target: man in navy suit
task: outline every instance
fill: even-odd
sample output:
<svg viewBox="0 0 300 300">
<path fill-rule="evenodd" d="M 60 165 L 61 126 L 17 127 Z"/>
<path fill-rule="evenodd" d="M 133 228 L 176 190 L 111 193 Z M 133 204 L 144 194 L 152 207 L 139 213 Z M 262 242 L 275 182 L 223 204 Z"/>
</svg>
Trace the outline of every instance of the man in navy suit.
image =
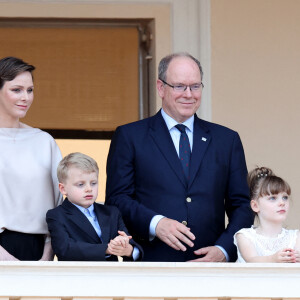
<svg viewBox="0 0 300 300">
<path fill-rule="evenodd" d="M 162 108 L 155 116 L 133 123 L 118 127 L 112 140 L 108 157 L 107 166 L 106 204 L 117 206 L 121 212 L 125 223 L 137 242 L 141 244 L 144 250 L 144 260 L 149 261 L 235 261 L 237 256 L 233 240 L 233 234 L 241 228 L 249 226 L 254 222 L 249 203 L 249 192 L 246 180 L 247 172 L 243 148 L 238 133 L 222 126 L 199 119 L 195 113 L 200 105 L 203 86 L 202 80 L 203 76 L 202 68 L 199 61 L 187 53 L 176 53 L 163 58 L 159 65 L 157 85 L 158 93 L 162 99 Z M 228 225 L 225 227 L 225 212 L 228 218 Z"/>
</svg>

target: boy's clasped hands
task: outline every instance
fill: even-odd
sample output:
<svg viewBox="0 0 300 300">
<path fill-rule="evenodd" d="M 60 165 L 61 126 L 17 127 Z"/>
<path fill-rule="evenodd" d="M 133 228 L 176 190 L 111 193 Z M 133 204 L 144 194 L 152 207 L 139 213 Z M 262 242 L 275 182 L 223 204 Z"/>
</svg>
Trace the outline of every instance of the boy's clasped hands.
<svg viewBox="0 0 300 300">
<path fill-rule="evenodd" d="M 133 251 L 133 247 L 129 242 L 131 238 L 132 240 L 132 236 L 128 236 L 124 231 L 118 231 L 118 234 L 120 235 L 117 236 L 108 243 L 108 248 L 107 246 L 106 254 L 120 256 L 131 256 Z"/>
</svg>

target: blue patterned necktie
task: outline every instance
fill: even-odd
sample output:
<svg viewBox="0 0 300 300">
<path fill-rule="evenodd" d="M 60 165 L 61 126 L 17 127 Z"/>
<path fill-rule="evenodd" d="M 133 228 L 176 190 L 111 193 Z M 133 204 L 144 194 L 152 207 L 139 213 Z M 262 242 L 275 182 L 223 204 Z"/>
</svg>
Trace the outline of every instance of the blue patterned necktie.
<svg viewBox="0 0 300 300">
<path fill-rule="evenodd" d="M 184 174 L 187 181 L 189 180 L 189 167 L 190 163 L 191 151 L 189 140 L 185 130 L 186 126 L 181 124 L 177 124 L 175 127 L 179 130 L 181 134 L 179 144 L 179 156 L 183 169 Z"/>
</svg>

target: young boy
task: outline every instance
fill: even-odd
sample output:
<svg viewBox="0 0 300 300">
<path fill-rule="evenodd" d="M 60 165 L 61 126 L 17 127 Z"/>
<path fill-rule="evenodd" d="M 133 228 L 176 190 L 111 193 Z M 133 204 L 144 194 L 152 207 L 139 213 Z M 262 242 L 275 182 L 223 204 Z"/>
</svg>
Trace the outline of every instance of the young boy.
<svg viewBox="0 0 300 300">
<path fill-rule="evenodd" d="M 61 205 L 47 212 L 46 219 L 51 237 L 51 241 L 53 250 L 59 260 L 70 261 L 94 261 L 117 260 L 117 256 L 123 256 L 124 260 L 141 259 L 142 255 L 142 250 L 140 246 L 132 240 L 132 236 L 129 236 L 119 211 L 116 207 L 94 203 L 97 198 L 98 192 L 98 174 L 99 170 L 96 161 L 90 157 L 81 153 L 71 153 L 64 158 L 59 164 L 57 171 L 60 192 L 67 197 Z"/>
</svg>

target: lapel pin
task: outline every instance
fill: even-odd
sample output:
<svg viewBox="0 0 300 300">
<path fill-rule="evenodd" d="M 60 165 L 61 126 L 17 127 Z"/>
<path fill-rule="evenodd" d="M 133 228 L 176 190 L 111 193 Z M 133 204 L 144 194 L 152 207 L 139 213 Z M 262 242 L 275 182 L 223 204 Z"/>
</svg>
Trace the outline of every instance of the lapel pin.
<svg viewBox="0 0 300 300">
<path fill-rule="evenodd" d="M 202 137 L 202 141 L 206 142 L 208 140 L 204 137 Z"/>
</svg>

